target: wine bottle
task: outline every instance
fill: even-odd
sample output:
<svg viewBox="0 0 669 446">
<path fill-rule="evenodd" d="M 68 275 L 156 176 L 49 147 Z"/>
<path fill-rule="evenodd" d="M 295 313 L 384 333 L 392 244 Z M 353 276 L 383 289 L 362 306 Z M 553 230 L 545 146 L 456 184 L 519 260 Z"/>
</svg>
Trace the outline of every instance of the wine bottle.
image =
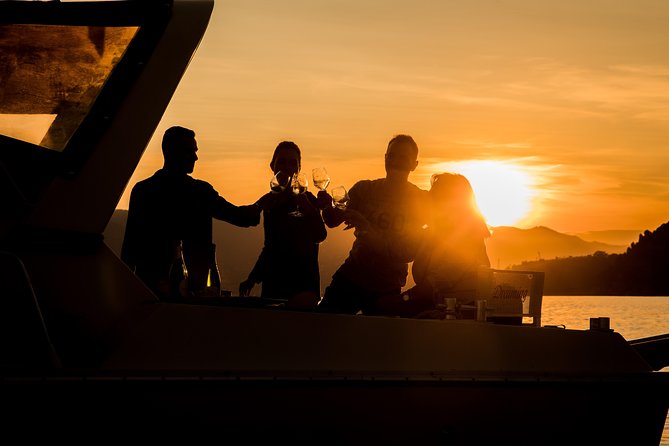
<svg viewBox="0 0 669 446">
<path fill-rule="evenodd" d="M 209 258 L 209 268 L 207 280 L 207 287 L 209 291 L 207 294 L 211 294 L 212 296 L 219 297 L 221 294 L 221 282 L 220 273 L 217 265 L 216 252 L 216 245 L 212 244 L 210 249 Z"/>
<path fill-rule="evenodd" d="M 173 261 L 169 273 L 169 283 L 170 299 L 176 301 L 181 301 L 188 297 L 188 272 L 183 255 L 183 245 L 181 240 L 179 240 L 176 246 Z"/>
</svg>

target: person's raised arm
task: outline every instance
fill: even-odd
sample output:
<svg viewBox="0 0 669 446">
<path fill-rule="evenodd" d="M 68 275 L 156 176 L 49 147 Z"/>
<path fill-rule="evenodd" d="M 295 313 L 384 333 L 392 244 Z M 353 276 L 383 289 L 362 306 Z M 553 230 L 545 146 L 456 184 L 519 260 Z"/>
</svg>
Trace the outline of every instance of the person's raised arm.
<svg viewBox="0 0 669 446">
<path fill-rule="evenodd" d="M 240 227 L 246 227 L 255 226 L 260 223 L 260 216 L 262 209 L 261 204 L 257 203 L 246 205 L 237 206 L 229 202 L 218 194 L 208 182 L 203 184 L 208 189 L 206 193 L 210 196 L 209 204 L 211 208 L 211 216 L 216 219 L 221 220 Z"/>
<path fill-rule="evenodd" d="M 327 203 L 329 199 L 329 205 L 324 206 L 322 209 L 322 215 L 324 223 L 330 228 L 335 228 L 342 224 L 346 219 L 347 214 L 345 209 L 342 209 L 333 205 L 332 197 L 328 194 L 323 191 L 318 194 L 319 199 L 324 203 Z M 352 191 L 357 187 L 354 184 Z M 350 203 L 348 206 L 351 207 Z"/>
<path fill-rule="evenodd" d="M 342 224 L 345 221 L 346 215 L 345 211 L 334 207 L 333 207 L 323 209 L 322 213 L 323 219 L 326 225 L 330 228 L 335 228 Z"/>
</svg>

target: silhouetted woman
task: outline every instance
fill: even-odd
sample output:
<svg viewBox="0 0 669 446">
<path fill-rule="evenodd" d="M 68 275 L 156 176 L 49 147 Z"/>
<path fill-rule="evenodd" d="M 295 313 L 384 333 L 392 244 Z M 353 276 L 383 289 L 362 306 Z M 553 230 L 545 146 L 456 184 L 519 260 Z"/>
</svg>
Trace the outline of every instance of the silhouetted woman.
<svg viewBox="0 0 669 446">
<path fill-rule="evenodd" d="M 301 151 L 295 143 L 290 141 L 283 141 L 276 147 L 269 167 L 286 189 L 270 192 L 274 198 L 274 203 L 263 211 L 264 245 L 257 261 L 247 279 L 240 284 L 239 295 L 248 296 L 255 283 L 262 283 L 261 297 L 285 299 L 295 307 L 314 308 L 320 299 L 320 279 L 318 259 L 319 243 L 326 239 L 327 233 L 318 204 L 318 199 L 310 192 L 294 194 L 290 187 L 289 178 L 298 173 L 301 167 Z M 321 201 L 331 205 L 331 200 Z M 294 214 L 298 208 L 301 215 Z"/>
<path fill-rule="evenodd" d="M 412 273 L 416 285 L 411 294 L 417 298 L 432 300 L 435 304 L 442 303 L 445 297 L 456 297 L 462 303 L 474 300 L 479 267 L 491 267 L 484 242 L 490 235 L 488 227 L 478 208 L 473 190 L 468 180 L 463 175 L 450 173 L 440 173 L 432 176 L 430 195 L 432 206 L 432 218 L 423 244 L 412 266 Z"/>
<path fill-rule="evenodd" d="M 473 190 L 468 180 L 460 174 L 442 173 L 432 175 L 432 185 L 429 193 L 431 212 L 430 224 L 426 230 L 420 247 L 412 266 L 412 274 L 416 285 L 398 298 L 388 297 L 380 304 L 379 313 L 411 317 L 428 314 L 447 297 L 456 297 L 459 303 L 473 303 L 475 297 L 477 274 L 480 267 L 489 267 L 490 263 L 487 254 L 485 241 L 490 235 L 489 229 L 477 206 Z M 431 317 L 438 317 L 436 312 Z"/>
</svg>

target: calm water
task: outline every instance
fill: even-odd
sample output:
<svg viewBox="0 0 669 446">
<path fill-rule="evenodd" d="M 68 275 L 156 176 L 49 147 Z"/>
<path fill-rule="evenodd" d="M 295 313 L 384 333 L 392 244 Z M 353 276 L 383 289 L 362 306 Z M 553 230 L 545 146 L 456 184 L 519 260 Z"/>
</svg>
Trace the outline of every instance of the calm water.
<svg viewBox="0 0 669 446">
<path fill-rule="evenodd" d="M 610 317 L 610 328 L 622 335 L 625 339 L 629 340 L 669 333 L 669 297 L 613 296 L 544 296 L 542 303 L 542 325 L 564 325 L 569 329 L 589 329 L 589 317 Z M 669 446 L 669 416 L 662 435 L 660 445 Z M 662 372 L 669 372 L 669 367 L 666 367 Z"/>
</svg>

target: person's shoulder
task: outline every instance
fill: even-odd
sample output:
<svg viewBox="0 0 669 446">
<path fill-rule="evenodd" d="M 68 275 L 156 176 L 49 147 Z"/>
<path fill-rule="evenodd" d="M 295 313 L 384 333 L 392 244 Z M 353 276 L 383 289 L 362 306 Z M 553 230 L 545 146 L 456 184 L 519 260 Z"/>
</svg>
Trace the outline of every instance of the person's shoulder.
<svg viewBox="0 0 669 446">
<path fill-rule="evenodd" d="M 429 204 L 429 191 L 425 190 L 410 182 L 407 182 L 407 188 L 408 192 L 412 198 L 413 201 L 422 206 L 425 206 Z"/>
<path fill-rule="evenodd" d="M 382 179 L 376 179 L 372 180 L 366 179 L 364 180 L 360 180 L 355 183 L 351 188 L 351 190 L 366 190 L 374 187 L 379 184 L 381 184 Z"/>
<path fill-rule="evenodd" d="M 205 191 L 209 192 L 211 191 L 215 191 L 214 187 L 208 182 L 207 181 L 194 178 L 188 176 L 188 180 L 187 180 L 193 188 L 199 191 Z"/>
<path fill-rule="evenodd" d="M 429 191 L 426 190 L 421 188 L 414 184 L 409 182 L 408 184 L 411 191 L 419 195 L 427 197 L 429 192 Z"/>
<path fill-rule="evenodd" d="M 156 186 L 161 180 L 160 170 L 149 177 L 139 181 L 133 186 L 132 191 L 144 191 L 152 188 Z"/>
<path fill-rule="evenodd" d="M 364 180 L 359 180 L 351 187 L 364 187 L 377 181 L 379 180 L 362 179 Z"/>
<path fill-rule="evenodd" d="M 193 197 L 199 200 L 203 200 L 207 201 L 212 200 L 217 200 L 223 198 L 213 186 L 209 182 L 202 180 L 193 178 L 189 176 L 189 188 Z"/>
</svg>

